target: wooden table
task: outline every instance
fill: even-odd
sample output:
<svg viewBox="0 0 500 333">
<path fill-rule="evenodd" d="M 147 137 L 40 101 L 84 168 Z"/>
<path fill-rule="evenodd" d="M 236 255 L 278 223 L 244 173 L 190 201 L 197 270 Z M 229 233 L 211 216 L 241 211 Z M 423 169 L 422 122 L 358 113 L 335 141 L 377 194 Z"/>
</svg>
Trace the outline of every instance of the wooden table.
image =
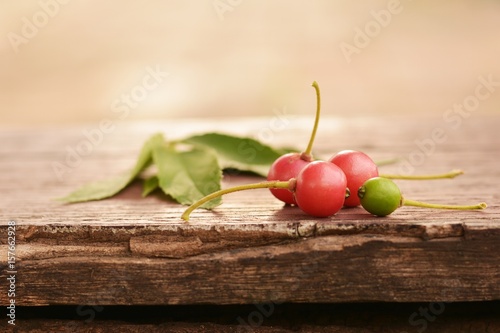
<svg viewBox="0 0 500 333">
<path fill-rule="evenodd" d="M 427 181 L 397 181 L 404 194 L 411 199 L 454 204 L 486 201 L 489 206 L 485 211 L 443 211 L 404 207 L 385 219 L 370 216 L 360 208 L 346 209 L 331 218 L 321 219 L 308 217 L 295 207 L 284 207 L 265 190 L 241 192 L 224 197 L 224 203 L 213 211 L 196 210 L 188 224 L 179 219 L 184 208 L 159 194 L 141 198 L 141 185 L 137 182 L 115 197 L 102 201 L 65 205 L 52 199 L 66 194 L 87 182 L 111 176 L 131 168 L 143 142 L 156 131 L 164 132 L 167 138 L 179 138 L 189 134 L 216 131 L 252 136 L 275 146 L 305 147 L 313 119 L 300 117 L 278 118 L 176 120 L 146 123 L 112 122 L 107 132 L 100 132 L 98 124 L 75 127 L 35 129 L 3 128 L 0 133 L 1 221 L 0 233 L 2 270 L 0 276 L 3 286 L 8 286 L 7 245 L 9 221 L 15 221 L 15 302 L 18 328 L 38 328 L 42 331 L 142 331 L 217 332 L 248 331 L 279 332 L 297 329 L 322 332 L 415 332 L 424 327 L 429 331 L 453 331 L 500 332 L 500 212 L 498 203 L 500 186 L 499 149 L 500 116 L 476 114 L 452 123 L 439 115 L 429 118 L 408 117 L 390 118 L 325 118 L 321 121 L 316 142 L 316 156 L 325 158 L 342 149 L 362 150 L 377 160 L 400 158 L 398 163 L 380 167 L 381 172 L 439 173 L 456 168 L 464 169 L 466 174 L 454 179 Z M 227 174 L 223 187 L 262 180 L 255 176 Z M 69 152 L 88 141 L 89 133 L 95 133 L 87 155 L 71 159 Z M 306 311 L 325 316 L 299 320 L 296 327 L 286 326 Z M 2 286 L 0 304 L 6 307 L 12 298 Z M 54 162 L 68 166 L 63 174 L 54 171 Z M 173 318 L 158 313 L 164 307 L 179 316 Z M 372 321 L 350 319 L 354 312 Z M 0 327 L 11 328 L 4 316 Z M 429 317 L 418 311 L 422 307 L 430 312 Z M 290 309 L 294 315 L 279 309 Z"/>
</svg>

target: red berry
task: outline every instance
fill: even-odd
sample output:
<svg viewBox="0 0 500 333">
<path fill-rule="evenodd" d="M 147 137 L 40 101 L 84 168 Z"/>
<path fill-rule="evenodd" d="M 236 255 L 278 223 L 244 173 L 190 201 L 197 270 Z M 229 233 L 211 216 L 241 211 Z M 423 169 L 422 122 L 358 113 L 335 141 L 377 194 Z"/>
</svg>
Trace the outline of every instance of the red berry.
<svg viewBox="0 0 500 333">
<path fill-rule="evenodd" d="M 331 162 L 339 167 L 345 173 L 347 180 L 347 187 L 350 191 L 352 195 L 346 199 L 344 205 L 347 207 L 355 207 L 360 205 L 360 199 L 356 194 L 358 190 L 363 184 L 366 181 L 379 175 L 377 166 L 369 156 L 362 152 L 350 150 L 345 150 L 338 153 L 329 160 Z"/>
<path fill-rule="evenodd" d="M 301 153 L 288 153 L 278 158 L 272 165 L 268 173 L 267 180 L 270 181 L 278 180 L 279 181 L 287 181 L 292 178 L 296 178 L 301 170 L 308 164 L 311 163 L 301 158 Z M 271 193 L 278 199 L 288 204 L 296 204 L 293 193 L 288 190 L 284 189 L 270 189 Z"/>
<path fill-rule="evenodd" d="M 296 179 L 295 198 L 298 206 L 307 214 L 317 217 L 327 217 L 335 214 L 342 208 L 345 199 L 347 182 L 346 177 L 342 170 L 334 164 L 323 161 L 316 161 L 310 163 L 301 170 Z"/>
</svg>

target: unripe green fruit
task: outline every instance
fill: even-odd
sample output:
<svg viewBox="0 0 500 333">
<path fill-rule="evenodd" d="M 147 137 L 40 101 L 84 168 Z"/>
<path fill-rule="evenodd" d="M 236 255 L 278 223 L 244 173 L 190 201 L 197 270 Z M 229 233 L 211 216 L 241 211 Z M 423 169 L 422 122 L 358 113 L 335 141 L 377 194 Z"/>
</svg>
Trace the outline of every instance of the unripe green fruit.
<svg viewBox="0 0 500 333">
<path fill-rule="evenodd" d="M 402 196 L 399 187 L 390 179 L 380 177 L 376 177 L 368 180 L 359 188 L 358 193 L 362 207 L 368 212 L 377 216 L 385 216 L 390 214 L 402 205 Z"/>
</svg>

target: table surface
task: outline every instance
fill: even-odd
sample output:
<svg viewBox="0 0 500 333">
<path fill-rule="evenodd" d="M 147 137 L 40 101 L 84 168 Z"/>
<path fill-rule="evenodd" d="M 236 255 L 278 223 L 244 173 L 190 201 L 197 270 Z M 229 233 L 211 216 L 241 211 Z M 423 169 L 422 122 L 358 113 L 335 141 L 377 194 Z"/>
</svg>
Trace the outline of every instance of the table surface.
<svg viewBox="0 0 500 333">
<path fill-rule="evenodd" d="M 16 221 L 17 304 L 30 306 L 85 304 L 116 305 L 247 304 L 258 302 L 290 302 L 294 303 L 471 301 L 500 300 L 500 212 L 498 203 L 500 183 L 499 153 L 500 141 L 497 131 L 500 125 L 500 116 L 473 115 L 451 124 L 439 115 L 435 117 L 347 118 L 326 118 L 321 121 L 315 147 L 315 156 L 325 158 L 342 149 L 362 150 L 376 160 L 399 158 L 397 163 L 380 167 L 380 171 L 418 174 L 439 173 L 458 168 L 466 173 L 454 179 L 426 181 L 397 181 L 406 197 L 430 202 L 455 204 L 485 202 L 489 205 L 484 211 L 444 211 L 404 207 L 386 218 L 372 217 L 360 208 L 344 209 L 335 216 L 323 219 L 308 217 L 295 207 L 285 207 L 266 190 L 239 192 L 224 197 L 224 203 L 212 211 L 196 210 L 187 224 L 179 218 L 184 208 L 158 193 L 141 199 L 141 183 L 135 183 L 115 197 L 100 201 L 75 204 L 63 204 L 53 199 L 67 194 L 87 182 L 112 176 L 131 168 L 143 142 L 154 133 L 163 132 L 167 138 L 179 138 L 190 134 L 216 131 L 258 138 L 274 146 L 305 146 L 313 120 L 308 118 L 295 118 L 279 124 L 272 118 L 195 119 L 134 123 L 117 123 L 88 154 L 59 176 L 54 171 L 54 163 L 66 163 L 68 151 L 85 141 L 85 133 L 98 128 L 95 124 L 62 128 L 22 129 L 3 128 L 0 132 L 1 244 L 7 243 L 7 221 Z M 223 187 L 262 180 L 258 176 L 225 174 Z M 7 249 L 2 245 L 1 264 L 6 265 Z M 8 305 L 7 293 L 1 293 L 0 304 Z M 2 268 L 1 279 L 5 279 L 7 270 Z"/>
</svg>

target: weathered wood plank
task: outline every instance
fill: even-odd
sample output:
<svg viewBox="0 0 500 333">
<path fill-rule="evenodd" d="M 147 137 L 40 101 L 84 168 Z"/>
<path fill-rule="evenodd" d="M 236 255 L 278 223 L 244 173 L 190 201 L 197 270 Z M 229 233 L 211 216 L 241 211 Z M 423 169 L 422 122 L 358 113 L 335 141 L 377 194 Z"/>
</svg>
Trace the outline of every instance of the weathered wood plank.
<svg viewBox="0 0 500 333">
<path fill-rule="evenodd" d="M 293 207 L 284 207 L 265 190 L 236 193 L 224 198 L 224 204 L 213 211 L 195 211 L 189 224 L 179 219 L 184 208 L 157 194 L 142 200 L 140 183 L 136 183 L 121 194 L 108 200 L 71 205 L 64 205 L 50 199 L 66 194 L 86 182 L 116 174 L 131 166 L 143 141 L 155 131 L 162 130 L 172 137 L 179 137 L 196 132 L 224 129 L 234 133 L 257 136 L 269 127 L 269 120 L 160 123 L 124 126 L 108 136 L 60 179 L 54 174 L 53 162 L 64 162 L 67 147 L 73 147 L 82 141 L 81 128 L 31 131 L 3 130 L 0 134 L 0 190 L 4 194 L 0 200 L 0 245 L 7 242 L 7 221 L 16 220 L 17 261 L 18 277 L 16 298 L 19 305 L 78 304 L 194 304 L 203 303 L 232 304 L 273 301 L 282 302 L 436 301 L 475 301 L 500 299 L 499 251 L 500 237 L 500 211 L 499 207 L 500 169 L 498 163 L 500 139 L 496 134 L 500 117 L 492 116 L 485 118 L 469 118 L 458 130 L 447 128 L 441 119 L 323 119 L 317 142 L 317 156 L 326 156 L 341 149 L 361 149 L 377 160 L 402 156 L 402 163 L 381 168 L 386 172 L 409 171 L 405 161 L 414 159 L 415 173 L 441 172 L 461 167 L 467 174 L 453 180 L 421 182 L 398 181 L 405 195 L 414 199 L 447 203 L 488 202 L 489 208 L 480 212 L 437 211 L 406 207 L 386 218 L 371 217 L 360 208 L 342 210 L 338 215 L 328 219 L 312 219 Z M 290 122 L 288 131 L 274 132 L 267 140 L 276 146 L 307 141 L 309 122 L 297 120 Z M 239 175 L 225 175 L 224 187 L 261 180 L 254 177 Z M 447 140 L 422 148 L 434 128 L 445 128 Z M 5 280 L 6 247 L 2 245 L 0 253 L 2 268 L 0 279 Z M 0 304 L 8 304 L 7 294 L 1 293 Z"/>
<path fill-rule="evenodd" d="M 89 304 L 111 305 L 154 304 L 237 304 L 267 301 L 287 302 L 418 301 L 475 301 L 500 299 L 498 256 L 500 249 L 498 238 L 474 240 L 464 240 L 459 237 L 426 241 L 415 238 L 362 234 L 335 236 L 313 237 L 286 244 L 251 247 L 243 247 L 179 259 L 163 258 L 148 258 L 132 253 L 127 256 L 90 256 L 85 254 L 46 259 L 24 260 L 18 264 L 18 295 L 20 305 Z"/>
</svg>

